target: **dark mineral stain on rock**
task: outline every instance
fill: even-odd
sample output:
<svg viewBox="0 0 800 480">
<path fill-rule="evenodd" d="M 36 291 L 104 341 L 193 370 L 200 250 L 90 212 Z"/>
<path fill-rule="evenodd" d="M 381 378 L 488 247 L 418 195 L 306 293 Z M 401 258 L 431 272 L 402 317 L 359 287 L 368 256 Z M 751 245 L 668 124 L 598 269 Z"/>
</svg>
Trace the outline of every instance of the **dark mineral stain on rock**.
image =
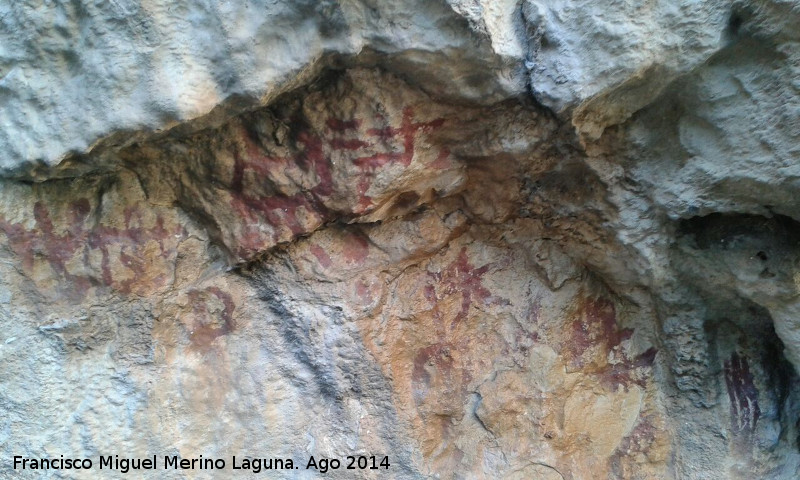
<svg viewBox="0 0 800 480">
<path fill-rule="evenodd" d="M 724 375 L 730 406 L 730 428 L 734 436 L 744 437 L 751 441 L 761 413 L 758 402 L 759 393 L 754 383 L 754 379 L 751 373 L 747 358 L 735 352 L 724 362 Z"/>
</svg>

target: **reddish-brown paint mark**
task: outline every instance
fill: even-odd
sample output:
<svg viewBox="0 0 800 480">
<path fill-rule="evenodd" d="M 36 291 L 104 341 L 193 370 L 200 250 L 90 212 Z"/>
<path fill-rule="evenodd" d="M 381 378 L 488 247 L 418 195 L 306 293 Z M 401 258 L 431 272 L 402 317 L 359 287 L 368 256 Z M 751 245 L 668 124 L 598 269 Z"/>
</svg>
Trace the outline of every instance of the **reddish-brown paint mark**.
<svg viewBox="0 0 800 480">
<path fill-rule="evenodd" d="M 376 137 L 381 140 L 386 141 L 391 140 L 397 133 L 395 129 L 390 126 L 387 126 L 379 128 L 372 128 L 367 130 L 367 134 L 371 136 Z M 384 120 L 386 119 L 378 115 L 379 119 Z"/>
<path fill-rule="evenodd" d="M 426 284 L 424 287 L 424 295 L 427 301 L 433 304 L 436 300 L 436 293 L 435 288 L 433 284 Z"/>
<path fill-rule="evenodd" d="M 370 143 L 357 139 L 343 139 L 335 138 L 330 140 L 330 145 L 332 149 L 337 150 L 343 150 L 354 151 L 359 149 L 366 148 L 372 146 Z"/>
<path fill-rule="evenodd" d="M 536 300 L 531 303 L 528 307 L 526 318 L 527 322 L 530 326 L 534 327 L 538 326 L 540 322 L 541 312 L 541 301 L 538 297 Z"/>
<path fill-rule="evenodd" d="M 343 256 L 347 261 L 357 263 L 363 263 L 369 253 L 369 244 L 367 238 L 360 234 L 350 234 L 344 243 L 343 250 Z"/>
<path fill-rule="evenodd" d="M 364 156 L 353 158 L 352 163 L 361 169 L 361 176 L 357 185 L 358 201 L 353 210 L 357 214 L 363 214 L 375 206 L 373 199 L 367 194 L 377 170 L 387 165 L 398 164 L 408 168 L 414 158 L 416 137 L 421 132 L 429 132 L 442 126 L 445 120 L 441 118 L 428 122 L 413 122 L 414 113 L 412 107 L 404 107 L 400 127 L 396 128 L 391 126 L 367 129 L 365 135 L 376 138 L 384 145 L 399 141 L 402 145 L 402 151 L 376 152 Z M 334 139 L 329 146 L 334 149 L 354 150 L 375 146 L 369 142 L 357 141 L 341 141 Z M 336 125 L 341 127 L 338 132 L 352 131 L 354 133 L 361 123 L 340 122 Z M 442 149 L 435 163 L 441 166 L 433 168 L 444 168 L 450 152 L 446 149 Z M 386 122 L 385 117 L 379 115 L 375 118 L 381 122 Z"/>
<path fill-rule="evenodd" d="M 520 352 L 523 356 L 527 356 L 532 346 L 540 340 L 538 329 L 541 305 L 538 299 L 529 306 L 526 316 L 527 321 L 522 324 L 518 324 L 513 336 L 514 341 L 504 345 L 502 350 L 504 355 L 513 355 L 515 351 Z"/>
<path fill-rule="evenodd" d="M 358 280 L 355 287 L 356 291 L 356 295 L 358 296 L 361 301 L 367 303 L 373 301 L 369 285 L 362 280 Z"/>
<path fill-rule="evenodd" d="M 311 204 L 306 197 L 299 193 L 291 196 L 278 195 L 259 197 L 244 195 L 233 195 L 231 203 L 235 210 L 248 220 L 256 220 L 252 214 L 259 214 L 271 225 L 276 226 L 285 225 L 294 235 L 306 232 L 299 222 L 297 211 L 301 207 L 313 212 Z"/>
<path fill-rule="evenodd" d="M 193 318 L 191 326 L 190 339 L 194 347 L 207 349 L 215 339 L 228 334 L 235 330 L 236 324 L 233 315 L 235 308 L 234 302 L 231 295 L 217 287 L 209 287 L 203 290 L 193 290 L 187 293 L 192 304 Z M 221 302 L 223 307 L 222 311 L 210 311 L 209 307 L 212 295 Z"/>
<path fill-rule="evenodd" d="M 626 389 L 632 384 L 644 386 L 648 378 L 647 373 L 654 363 L 657 350 L 653 347 L 631 358 L 622 350 L 622 342 L 631 338 L 633 329 L 620 329 L 617 324 L 615 306 L 609 299 L 601 297 L 584 300 L 571 324 L 571 335 L 564 348 L 570 368 L 594 373 L 605 387 L 610 390 L 615 390 L 620 386 Z M 607 363 L 607 359 L 613 351 L 615 362 Z"/>
<path fill-rule="evenodd" d="M 353 163 L 365 172 L 373 172 L 377 169 L 391 163 L 404 159 L 404 155 L 399 153 L 377 153 L 372 155 L 353 159 Z M 404 166 L 408 166 L 405 163 Z"/>
<path fill-rule="evenodd" d="M 57 273 L 69 277 L 65 264 L 73 256 L 80 245 L 71 234 L 73 232 L 68 232 L 63 235 L 59 235 L 55 233 L 55 228 L 51 219 L 48 211 L 43 202 L 39 201 L 34 204 L 34 217 L 37 225 L 41 233 L 41 252 Z"/>
<path fill-rule="evenodd" d="M 453 377 L 454 364 L 454 360 L 451 354 L 452 345 L 448 343 L 437 343 L 418 350 L 413 362 L 412 380 L 414 387 L 414 394 L 418 405 L 424 401 L 424 398 L 431 386 L 431 376 L 428 369 L 434 369 L 445 385 L 439 386 L 449 390 L 454 386 L 454 380 L 459 380 Z"/>
<path fill-rule="evenodd" d="M 237 254 L 242 258 L 248 258 L 279 241 L 281 236 L 280 228 L 286 228 L 293 237 L 308 231 L 308 226 L 301 223 L 300 209 L 318 224 L 328 219 L 328 213 L 314 197 L 330 194 L 332 190 L 332 177 L 327 160 L 323 158 L 320 142 L 317 138 L 299 132 L 298 141 L 305 146 L 305 150 L 292 159 L 270 157 L 253 150 L 257 149 L 247 135 L 242 134 L 242 140 L 247 145 L 245 155 L 238 151 L 234 151 L 234 171 L 231 189 L 231 207 L 245 225 L 241 236 L 237 238 Z M 302 192 L 291 195 L 250 193 L 243 183 L 245 172 L 255 172 L 262 181 L 269 182 L 270 177 L 280 174 L 290 162 L 294 162 L 301 168 L 307 171 L 311 169 L 315 172 L 319 183 L 308 192 Z M 274 227 L 271 235 L 266 235 L 259 226 L 263 222 Z"/>
<path fill-rule="evenodd" d="M 403 145 L 403 151 L 397 159 L 405 166 L 410 165 L 415 151 L 415 145 L 416 137 L 419 132 L 423 132 L 428 133 L 442 126 L 445 121 L 442 117 L 428 122 L 413 122 L 414 113 L 412 107 L 405 107 L 403 111 L 401 125 L 397 128 L 389 126 L 380 128 L 367 130 L 367 134 L 378 138 L 384 141 L 392 140 L 399 137 Z"/>
<path fill-rule="evenodd" d="M 150 260 L 142 255 L 147 241 L 154 240 L 158 243 L 161 257 L 166 257 L 174 253 L 174 247 L 165 247 L 164 240 L 173 235 L 179 235 L 183 234 L 183 228 L 178 226 L 170 230 L 164 227 L 164 219 L 160 216 L 156 216 L 156 225 L 150 229 L 132 225 L 133 213 L 126 210 L 125 217 L 125 229 L 119 229 L 111 227 L 100 226 L 93 228 L 89 233 L 87 243 L 90 247 L 100 249 L 102 256 L 101 266 L 104 283 L 123 293 L 132 293 L 135 287 L 143 278 L 147 278 L 146 271 L 152 267 Z M 119 258 L 121 263 L 134 273 L 128 279 L 113 281 L 110 264 L 111 259 L 109 250 L 110 246 L 118 246 L 120 250 Z M 168 280 L 168 274 L 162 274 L 150 280 L 157 286 L 165 285 Z M 137 224 L 141 225 L 141 212 L 136 210 Z"/>
<path fill-rule="evenodd" d="M 634 384 L 644 387 L 646 383 L 647 378 L 640 369 L 648 369 L 652 367 L 658 350 L 652 347 L 632 359 L 625 358 L 618 363 L 612 364 L 598 372 L 600 378 L 600 382 L 609 390 L 616 390 L 618 386 L 623 386 L 626 390 L 629 385 Z"/>
<path fill-rule="evenodd" d="M 359 199 L 358 203 L 354 209 L 354 213 L 360 214 L 365 212 L 369 210 L 374 204 L 372 198 L 366 194 L 371 184 L 371 180 L 368 176 L 364 176 L 358 181 L 357 191 Z"/>
<path fill-rule="evenodd" d="M 626 470 L 621 461 L 625 458 L 630 458 L 639 453 L 648 453 L 656 442 L 661 431 L 654 425 L 656 418 L 652 415 L 648 415 L 639 418 L 637 423 L 629 435 L 623 438 L 613 455 L 610 458 L 610 463 L 612 470 L 618 479 L 628 477 L 630 472 L 626 475 Z"/>
<path fill-rule="evenodd" d="M 356 182 L 358 198 L 352 213 L 363 214 L 375 206 L 372 198 L 367 194 L 378 169 L 390 164 L 397 164 L 407 167 L 413 160 L 416 138 L 419 133 L 432 131 L 445 123 L 442 118 L 427 122 L 415 122 L 412 107 L 405 107 L 403 111 L 400 127 L 389 126 L 361 131 L 361 119 L 341 119 L 331 118 L 326 121 L 328 134 L 313 131 L 301 118 L 289 119 L 299 151 L 289 156 L 279 157 L 268 155 L 252 133 L 244 125 L 239 129 L 240 145 L 233 153 L 234 162 L 230 191 L 232 208 L 245 225 L 236 241 L 236 254 L 246 259 L 275 244 L 287 232 L 292 236 L 304 234 L 309 227 L 300 220 L 300 212 L 315 219 L 314 225 L 330 220 L 333 215 L 324 205 L 335 189 L 332 168 L 331 154 L 335 152 L 349 152 L 362 151 L 363 155 L 351 159 L 360 172 Z M 266 193 L 271 181 L 293 163 L 305 172 L 313 173 L 317 184 L 297 194 Z M 449 153 L 444 148 L 435 163 L 444 165 Z M 263 222 L 272 225 L 271 234 L 266 234 L 258 225 Z M 255 186 L 247 187 L 248 172 L 254 174 Z M 380 140 L 377 146 L 358 136 L 362 135 Z M 374 151 L 386 147 L 402 151 Z"/>
<path fill-rule="evenodd" d="M 584 353 L 599 346 L 607 353 L 618 346 L 632 335 L 632 330 L 626 329 L 621 330 L 617 328 L 615 306 L 611 301 L 605 298 L 597 298 L 585 300 L 571 325 L 572 333 L 567 348 L 570 355 L 570 361 L 573 367 L 582 368 L 586 362 Z"/>
<path fill-rule="evenodd" d="M 293 237 L 307 232 L 308 226 L 301 223 L 300 209 L 318 224 L 330 219 L 330 214 L 319 199 L 333 193 L 333 182 L 330 161 L 323 153 L 323 143 L 320 137 L 305 129 L 298 131 L 296 137 L 298 145 L 302 145 L 302 150 L 291 157 L 275 157 L 264 154 L 247 133 L 246 129 L 242 128 L 239 134 L 245 150 L 235 150 L 230 204 L 237 216 L 242 219 L 245 225 L 241 236 L 236 239 L 238 243 L 236 253 L 242 258 L 249 258 L 279 241 L 281 234 L 280 228 L 286 228 Z M 248 171 L 255 173 L 258 180 L 269 185 L 270 179 L 282 174 L 290 164 L 295 164 L 305 172 L 313 172 L 318 183 L 307 191 L 290 195 L 253 192 L 244 183 L 244 178 Z M 274 227 L 271 235 L 266 235 L 258 226 L 262 221 Z"/>
<path fill-rule="evenodd" d="M 330 157 L 326 155 L 323 140 L 308 129 L 298 132 L 298 141 L 304 145 L 304 152 L 295 158 L 299 165 L 307 171 L 313 171 L 319 180 L 319 182 L 312 190 L 313 194 L 319 196 L 328 196 L 332 194 L 334 189 Z"/>
<path fill-rule="evenodd" d="M 518 322 L 516 326 L 519 330 L 495 336 L 478 324 L 465 322 L 475 313 L 471 310 L 478 302 L 487 305 L 508 305 L 508 300 L 493 295 L 484 284 L 485 276 L 495 269 L 507 265 L 507 260 L 503 259 L 480 266 L 471 264 L 467 248 L 458 248 L 439 272 L 421 272 L 418 294 L 428 301 L 432 309 L 419 314 L 426 318 L 421 325 L 427 325 L 423 334 L 429 343 L 423 348 L 416 350 L 411 358 L 410 392 L 421 422 L 425 425 L 435 425 L 441 417 L 448 419 L 436 433 L 438 443 L 448 436 L 449 419 L 460 417 L 470 394 L 475 392 L 475 378 L 481 379 L 497 369 L 496 362 L 518 362 L 522 366 L 526 350 L 533 345 L 537 337 L 535 332 L 526 331 Z M 494 352 L 491 356 L 484 352 Z"/>
<path fill-rule="evenodd" d="M 435 169 L 442 170 L 451 167 L 452 165 L 450 161 L 450 151 L 448 147 L 443 147 L 438 154 L 436 159 L 430 166 Z"/>
<path fill-rule="evenodd" d="M 418 350 L 413 360 L 413 366 L 411 378 L 412 384 L 412 394 L 418 408 L 425 403 L 425 398 L 433 388 L 432 394 L 436 395 L 439 400 L 446 400 L 447 404 L 455 399 L 459 404 L 461 399 L 467 395 L 469 385 L 473 378 L 470 370 L 464 363 L 464 356 L 467 352 L 467 340 L 463 338 L 454 342 L 440 338 L 438 342 Z"/>
<path fill-rule="evenodd" d="M 342 132 L 359 128 L 361 124 L 361 120 L 354 119 L 346 120 L 339 119 L 333 118 L 329 118 L 326 122 L 327 127 L 335 132 Z"/>
<path fill-rule="evenodd" d="M 750 371 L 748 361 L 745 356 L 740 356 L 737 352 L 733 352 L 728 360 L 724 360 L 724 374 L 730 405 L 731 431 L 736 436 L 751 438 L 754 432 L 761 413 L 758 402 L 758 390 L 755 385 L 753 376 Z"/>
<path fill-rule="evenodd" d="M 438 293 L 436 297 L 457 294 L 461 294 L 461 307 L 452 322 L 453 325 L 463 321 L 467 318 L 471 306 L 477 301 L 485 305 L 503 305 L 508 304 L 507 300 L 493 295 L 483 284 L 483 278 L 493 265 L 489 264 L 477 268 L 469 262 L 466 251 L 466 247 L 462 247 L 457 258 L 441 272 L 429 272 L 428 275 L 435 280 Z"/>
<path fill-rule="evenodd" d="M 28 230 L 22 223 L 13 223 L 0 216 L 0 231 L 5 233 L 12 251 L 20 258 L 23 269 L 28 275 L 33 273 L 35 259 L 39 258 L 47 262 L 60 280 L 58 287 L 60 293 L 73 300 L 81 300 L 92 286 L 110 287 L 122 293 L 133 293 L 137 290 L 161 287 L 168 281 L 167 275 L 147 276 L 145 272 L 153 267 L 143 253 L 148 241 L 155 241 L 159 245 L 161 257 L 168 257 L 174 253 L 174 247 L 165 245 L 165 240 L 172 235 L 182 235 L 183 229 L 178 226 L 173 229 L 167 229 L 161 216 L 156 216 L 156 226 L 149 228 L 143 227 L 142 212 L 136 207 L 128 207 L 124 212 L 124 228 L 107 227 L 103 225 L 91 226 L 85 225 L 92 208 L 88 199 L 84 198 L 72 202 L 67 208 L 68 213 L 61 228 L 57 228 L 45 203 L 41 201 L 36 202 L 33 209 L 34 227 Z M 89 271 L 93 269 L 90 258 L 90 250 L 99 250 L 101 255 L 99 275 L 70 273 L 68 265 L 77 255 Z M 112 274 L 111 246 L 119 251 L 117 261 L 131 272 L 124 280 L 116 280 Z M 138 284 L 146 277 L 149 284 L 145 286 Z"/>
<path fill-rule="evenodd" d="M 623 451 L 646 451 L 648 445 L 653 443 L 659 431 L 653 425 L 655 418 L 651 415 L 641 417 L 629 435 L 622 440 L 619 449 Z"/>
<path fill-rule="evenodd" d="M 325 268 L 330 268 L 332 264 L 331 257 L 318 245 L 315 244 L 310 247 L 311 252 L 317 259 L 320 264 Z"/>
<path fill-rule="evenodd" d="M 88 199 L 84 198 L 74 201 L 70 206 L 70 211 L 71 215 L 68 228 L 73 231 L 86 220 L 91 210 L 91 205 Z"/>
</svg>

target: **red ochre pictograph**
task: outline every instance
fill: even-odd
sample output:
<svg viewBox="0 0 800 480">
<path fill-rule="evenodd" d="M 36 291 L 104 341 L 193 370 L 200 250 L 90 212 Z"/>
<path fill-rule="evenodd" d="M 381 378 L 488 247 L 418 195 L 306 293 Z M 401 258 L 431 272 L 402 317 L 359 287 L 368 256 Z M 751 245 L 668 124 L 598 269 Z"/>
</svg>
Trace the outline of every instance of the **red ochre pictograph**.
<svg viewBox="0 0 800 480">
<path fill-rule="evenodd" d="M 424 122 L 415 121 L 413 107 L 404 107 L 399 126 L 391 126 L 385 117 L 380 116 L 378 123 L 386 126 L 364 129 L 364 120 L 329 118 L 325 123 L 324 131 L 320 134 L 300 120 L 289 122 L 296 129 L 293 133 L 299 151 L 289 156 L 275 156 L 267 154 L 244 126 L 239 131 L 240 145 L 234 152 L 234 168 L 231 185 L 231 206 L 235 213 L 246 222 L 242 238 L 237 238 L 239 258 L 248 258 L 260 251 L 284 239 L 306 233 L 338 214 L 363 214 L 375 208 L 374 199 L 368 194 L 378 172 L 390 166 L 409 167 L 414 159 L 420 133 L 430 133 L 444 125 L 444 117 Z M 349 212 L 330 212 L 325 203 L 337 190 L 332 158 L 345 152 L 358 173 L 356 184 L 357 200 Z M 313 176 L 316 184 L 291 195 L 278 192 L 263 194 L 263 187 L 295 166 L 305 175 Z M 450 151 L 441 147 L 430 167 L 440 169 L 448 168 Z M 245 180 L 248 176 L 258 179 L 257 188 L 249 188 Z M 266 234 L 260 224 L 261 219 L 273 227 L 271 234 Z"/>
<path fill-rule="evenodd" d="M 167 226 L 162 215 L 154 215 L 154 221 L 148 222 L 140 206 L 130 206 L 124 209 L 124 227 L 118 228 L 100 223 L 92 226 L 88 219 L 92 210 L 88 199 L 84 198 L 72 202 L 67 206 L 67 216 L 54 219 L 49 208 L 41 200 L 35 203 L 33 209 L 34 226 L 27 229 L 23 223 L 9 222 L 0 215 L 0 231 L 6 235 L 10 249 L 20 258 L 23 270 L 27 275 L 33 276 L 38 262 L 45 262 L 61 282 L 57 287 L 60 293 L 74 300 L 81 300 L 91 287 L 109 287 L 121 293 L 145 294 L 168 284 L 171 275 L 164 269 L 154 269 L 152 263 L 155 258 L 168 259 L 175 256 L 176 238 L 184 235 L 184 229 L 179 225 Z M 95 252 L 100 252 L 99 273 L 96 258 Z"/>
</svg>

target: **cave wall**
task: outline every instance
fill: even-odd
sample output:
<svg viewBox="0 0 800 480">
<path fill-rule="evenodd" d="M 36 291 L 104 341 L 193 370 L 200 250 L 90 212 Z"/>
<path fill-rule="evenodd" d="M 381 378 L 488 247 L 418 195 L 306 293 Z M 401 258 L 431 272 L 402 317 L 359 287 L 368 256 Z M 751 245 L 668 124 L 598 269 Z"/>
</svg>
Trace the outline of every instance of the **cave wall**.
<svg viewBox="0 0 800 480">
<path fill-rule="evenodd" d="M 529 479 L 795 478 L 800 472 L 800 271 L 798 42 L 800 13 L 792 2 L 442 2 L 226 2 L 224 6 L 132 1 L 46 5 L 18 1 L 4 7 L 0 160 L 0 473 L 11 478 L 41 478 L 42 472 L 14 470 L 11 457 L 103 456 L 290 457 L 303 470 L 266 472 L 270 478 L 488 478 Z M 354 454 L 390 456 L 389 470 L 304 470 L 308 456 L 339 458 Z M 266 473 L 164 469 L 140 473 L 143 478 L 256 478 Z M 98 472 L 62 471 L 57 478 L 90 478 Z"/>
</svg>

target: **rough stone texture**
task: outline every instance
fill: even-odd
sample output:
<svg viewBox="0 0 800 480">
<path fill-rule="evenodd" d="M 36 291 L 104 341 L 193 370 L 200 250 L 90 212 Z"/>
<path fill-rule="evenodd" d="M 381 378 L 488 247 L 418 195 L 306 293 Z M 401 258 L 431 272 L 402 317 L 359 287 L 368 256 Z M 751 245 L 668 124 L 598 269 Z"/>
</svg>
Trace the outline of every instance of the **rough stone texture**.
<svg viewBox="0 0 800 480">
<path fill-rule="evenodd" d="M 403 2 L 52 2 L 15 2 L 2 6 L 0 172 L 0 478 L 15 475 L 7 458 L 110 454 L 290 458 L 304 466 L 307 456 L 390 455 L 390 471 L 329 471 L 326 478 L 787 479 L 800 477 L 800 83 L 800 7 L 789 1 L 616 2 L 451 0 Z M 233 472 L 158 470 L 141 478 L 231 478 Z M 316 471 L 269 471 L 270 478 L 318 478 Z M 92 472 L 63 471 L 62 478 L 92 478 Z M 30 470 L 18 478 L 43 478 Z"/>
<path fill-rule="evenodd" d="M 98 142 L 112 147 L 189 121 L 192 130 L 213 124 L 239 110 L 269 103 L 276 95 L 308 80 L 338 56 L 354 56 L 371 50 L 390 57 L 390 69 L 415 72 L 420 65 L 431 66 L 421 78 L 432 91 L 489 102 L 524 90 L 523 70 L 505 60 L 506 51 L 495 56 L 488 41 L 475 37 L 465 26 L 466 21 L 443 2 L 374 2 L 232 0 L 224 2 L 116 0 L 42 3 L 37 1 L 8 2 L 3 8 L 1 36 L 0 69 L 3 104 L 0 113 L 0 150 L 4 151 L 0 171 L 14 172 L 22 162 L 52 166 L 67 156 L 97 149 Z"/>
</svg>

